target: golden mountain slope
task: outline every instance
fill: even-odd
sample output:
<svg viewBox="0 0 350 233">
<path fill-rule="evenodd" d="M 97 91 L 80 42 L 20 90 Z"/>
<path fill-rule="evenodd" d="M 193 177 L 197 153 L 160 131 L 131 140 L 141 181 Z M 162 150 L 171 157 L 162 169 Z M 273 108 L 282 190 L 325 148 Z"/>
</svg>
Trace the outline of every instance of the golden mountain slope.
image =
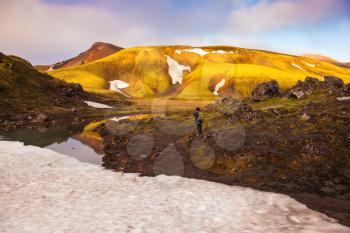
<svg viewBox="0 0 350 233">
<path fill-rule="evenodd" d="M 52 76 L 71 82 L 80 83 L 87 91 L 106 92 L 110 89 L 110 81 L 120 80 L 130 85 L 120 90 L 125 94 L 131 97 L 141 98 L 162 96 L 181 99 L 213 99 L 215 90 L 220 95 L 249 96 L 253 88 L 259 83 L 273 79 L 277 80 L 283 89 L 291 86 L 308 76 L 315 77 L 321 79 L 327 75 L 337 76 L 343 79 L 346 83 L 350 82 L 350 69 L 325 61 L 316 60 L 309 58 L 256 50 L 222 46 L 194 48 L 189 46 L 160 46 L 156 47 L 140 47 L 125 49 L 109 56 L 84 65 L 61 69 L 50 72 Z M 184 69 L 182 82 L 172 76 L 169 70 L 176 73 L 176 68 Z"/>
</svg>

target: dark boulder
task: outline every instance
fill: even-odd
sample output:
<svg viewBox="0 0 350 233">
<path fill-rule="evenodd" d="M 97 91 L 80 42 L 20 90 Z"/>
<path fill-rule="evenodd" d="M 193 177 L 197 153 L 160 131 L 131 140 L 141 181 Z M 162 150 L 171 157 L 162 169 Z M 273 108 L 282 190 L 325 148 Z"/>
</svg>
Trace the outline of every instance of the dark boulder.
<svg viewBox="0 0 350 233">
<path fill-rule="evenodd" d="M 262 101 L 262 100 L 271 98 L 275 97 L 280 96 L 280 92 L 278 82 L 275 80 L 270 80 L 272 81 L 262 83 L 257 85 L 255 89 L 253 90 L 252 95 L 252 100 L 255 101 Z"/>
<path fill-rule="evenodd" d="M 342 88 L 344 85 L 344 83 L 342 79 L 337 77 L 331 76 L 325 76 L 324 79 L 326 84 L 331 87 L 335 87 Z"/>
<path fill-rule="evenodd" d="M 292 98 L 300 99 L 311 94 L 315 91 L 318 90 L 324 89 L 326 87 L 324 82 L 322 82 L 315 78 L 311 77 L 306 77 L 304 81 L 301 81 L 299 80 L 296 85 L 294 85 L 291 89 L 287 90 L 287 97 Z"/>
</svg>

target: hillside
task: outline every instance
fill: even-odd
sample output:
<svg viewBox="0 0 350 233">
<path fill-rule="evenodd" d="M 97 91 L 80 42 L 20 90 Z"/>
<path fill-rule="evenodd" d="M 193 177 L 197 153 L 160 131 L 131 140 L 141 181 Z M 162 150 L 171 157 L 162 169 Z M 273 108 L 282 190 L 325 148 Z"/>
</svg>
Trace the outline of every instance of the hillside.
<svg viewBox="0 0 350 233">
<path fill-rule="evenodd" d="M 256 84 L 273 79 L 278 81 L 282 89 L 288 88 L 299 80 L 303 80 L 308 76 L 320 78 L 327 75 L 340 77 L 346 82 L 350 82 L 350 69 L 328 62 L 302 57 L 257 50 L 223 46 L 194 48 L 187 46 L 160 46 L 156 47 L 140 47 L 125 49 L 112 55 L 84 65 L 61 69 L 49 72 L 53 76 L 71 82 L 80 83 L 85 90 L 96 92 L 111 90 L 119 92 L 127 96 L 139 98 L 152 97 L 161 97 L 183 99 L 215 99 L 216 95 L 249 96 Z"/>
<path fill-rule="evenodd" d="M 119 51 L 123 49 L 123 48 L 116 46 L 112 44 L 101 42 L 96 42 L 87 50 L 81 53 L 77 56 L 73 58 L 51 65 L 39 65 L 35 66 L 36 69 L 40 71 L 45 71 L 52 70 L 74 66 L 76 66 L 92 62 L 99 59 L 103 58 Z"/>
<path fill-rule="evenodd" d="M 80 109 L 84 109 L 87 107 L 83 100 L 88 95 L 82 89 L 79 84 L 70 84 L 52 77 L 46 74 L 40 73 L 32 67 L 30 63 L 23 59 L 18 57 L 5 55 L 0 52 L 0 110 L 1 108 L 0 122 L 1 128 L 12 127 L 9 122 L 17 122 L 12 126 L 25 124 L 25 122 L 30 122 L 34 124 L 41 124 L 47 121 L 49 116 L 59 114 L 64 118 L 68 114 L 73 115 L 71 108 Z"/>
<path fill-rule="evenodd" d="M 343 63 L 339 62 L 336 60 L 330 57 L 325 56 L 317 54 L 303 54 L 302 56 L 315 60 L 319 61 L 323 61 L 332 63 L 337 64 L 341 64 Z"/>
</svg>

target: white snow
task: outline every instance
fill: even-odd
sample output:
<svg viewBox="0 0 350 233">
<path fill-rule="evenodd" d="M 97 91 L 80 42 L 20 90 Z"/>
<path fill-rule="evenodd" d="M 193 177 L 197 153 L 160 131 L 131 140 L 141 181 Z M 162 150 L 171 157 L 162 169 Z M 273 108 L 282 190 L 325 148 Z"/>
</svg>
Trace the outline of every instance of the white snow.
<svg viewBox="0 0 350 233">
<path fill-rule="evenodd" d="M 207 54 L 213 53 L 222 54 L 231 54 L 235 53 L 231 51 L 229 52 L 227 52 L 223 50 L 218 50 L 210 52 L 208 52 L 200 48 L 194 48 L 192 49 L 176 50 L 175 52 L 178 54 L 182 54 L 182 52 L 189 52 L 198 54 L 203 57 L 204 56 Z"/>
<path fill-rule="evenodd" d="M 306 62 L 305 64 L 310 67 L 314 67 L 313 68 L 317 65 L 309 63 Z"/>
<path fill-rule="evenodd" d="M 214 91 L 213 92 L 214 95 L 218 96 L 219 95 L 218 91 L 223 87 L 225 83 L 225 79 L 222 79 L 215 87 Z"/>
<path fill-rule="evenodd" d="M 303 70 L 303 69 L 300 65 L 293 63 L 292 62 L 292 66 L 293 66 L 301 70 Z"/>
<path fill-rule="evenodd" d="M 232 54 L 235 52 L 231 51 L 229 52 L 222 50 L 215 50 L 217 51 L 213 51 L 210 53 L 223 54 Z"/>
<path fill-rule="evenodd" d="M 191 70 L 190 66 L 185 66 L 178 63 L 177 61 L 166 55 L 167 59 L 168 67 L 169 65 L 169 71 L 168 69 L 169 74 L 172 79 L 172 84 L 174 85 L 177 83 L 182 84 L 183 75 L 183 71 L 187 71 L 185 70 L 191 71 Z"/>
<path fill-rule="evenodd" d="M 129 87 L 129 84 L 127 82 L 120 80 L 116 80 L 108 82 L 110 83 L 110 89 L 111 91 L 115 91 L 122 94 L 123 95 L 127 97 L 129 97 L 129 96 L 122 92 L 121 89 L 124 89 Z"/>
<path fill-rule="evenodd" d="M 327 233 L 332 232 L 347 233 L 350 229 L 342 225 L 322 214 L 309 209 L 288 196 L 235 186 L 231 186 L 199 180 L 173 177 L 169 179 L 164 176 L 154 178 L 150 177 L 139 177 L 135 174 L 124 174 L 106 170 L 98 166 L 79 162 L 74 159 L 49 150 L 31 146 L 25 146 L 21 143 L 1 141 L 0 148 L 0 228 L 2 233 L 23 232 L 177 232 L 268 232 L 274 233 L 293 232 L 309 232 Z M 170 186 L 163 183 L 170 181 Z"/>
<path fill-rule="evenodd" d="M 87 105 L 88 103 L 88 106 L 95 108 L 107 109 L 112 108 L 114 107 L 110 106 L 96 102 L 90 101 L 84 101 Z"/>
</svg>

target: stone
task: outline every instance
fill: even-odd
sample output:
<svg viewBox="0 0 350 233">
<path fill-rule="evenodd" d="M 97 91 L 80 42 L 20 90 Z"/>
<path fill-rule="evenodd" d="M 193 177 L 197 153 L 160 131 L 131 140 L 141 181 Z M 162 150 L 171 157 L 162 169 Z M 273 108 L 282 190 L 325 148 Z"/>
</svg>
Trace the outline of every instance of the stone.
<svg viewBox="0 0 350 233">
<path fill-rule="evenodd" d="M 255 101 L 260 101 L 266 99 L 268 99 L 279 96 L 280 94 L 279 86 L 277 81 L 275 80 L 270 80 L 272 81 L 262 83 L 257 85 L 255 89 L 253 90 L 252 95 L 252 100 Z"/>
<path fill-rule="evenodd" d="M 331 86 L 341 88 L 345 85 L 344 84 L 343 80 L 337 77 L 331 76 L 326 76 L 324 77 L 325 83 L 329 86 Z"/>
<path fill-rule="evenodd" d="M 305 92 L 301 90 L 291 90 L 289 96 L 289 97 L 293 98 L 300 99 L 305 96 Z"/>
<path fill-rule="evenodd" d="M 305 113 L 301 116 L 301 120 L 305 121 L 310 120 L 311 117 Z"/>
</svg>

